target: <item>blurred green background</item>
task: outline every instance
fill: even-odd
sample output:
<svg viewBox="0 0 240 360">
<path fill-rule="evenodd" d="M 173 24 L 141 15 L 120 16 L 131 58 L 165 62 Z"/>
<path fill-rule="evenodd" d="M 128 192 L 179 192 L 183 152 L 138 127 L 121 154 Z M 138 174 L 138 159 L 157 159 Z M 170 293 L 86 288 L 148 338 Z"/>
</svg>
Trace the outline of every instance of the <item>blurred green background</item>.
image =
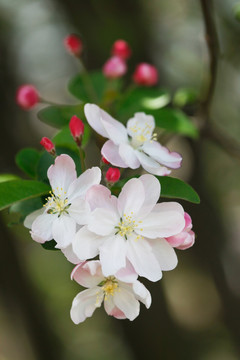
<svg viewBox="0 0 240 360">
<path fill-rule="evenodd" d="M 72 323 L 69 314 L 72 300 L 79 290 L 77 285 L 70 281 L 71 264 L 58 252 L 47 251 L 31 240 L 27 230 L 18 225 L 6 227 L 7 223 L 16 221 L 7 212 L 1 213 L 0 224 L 0 360 L 31 360 L 35 359 L 72 360 L 116 360 L 151 359 L 235 360 L 240 359 L 240 177 L 239 160 L 232 158 L 220 148 L 204 138 L 196 141 L 175 137 L 168 146 L 182 153 L 184 160 L 182 169 L 173 174 L 191 183 L 201 196 L 201 205 L 182 204 L 192 217 L 197 238 L 194 247 L 185 252 L 178 251 L 179 264 L 175 270 L 164 274 L 163 279 L 155 284 L 143 281 L 151 291 L 153 299 L 152 307 L 148 311 L 142 307 L 140 315 L 134 322 L 116 320 L 107 316 L 102 309 L 96 311 L 92 318 L 77 326 Z M 113 42 L 120 38 L 125 39 L 132 47 L 133 55 L 129 62 L 129 74 L 133 71 L 136 63 L 144 61 L 154 63 L 159 70 L 161 87 L 169 89 L 172 94 L 180 87 L 192 87 L 204 97 L 207 88 L 209 60 L 204 33 L 204 24 L 200 1 L 182 0 L 123 1 L 98 0 L 0 0 L 0 93 L 1 105 L 0 158 L 1 172 L 17 172 L 14 160 L 17 151 L 26 146 L 37 146 L 42 136 L 52 136 L 52 129 L 38 121 L 35 111 L 25 112 L 16 107 L 15 100 L 16 88 L 23 83 L 33 83 L 46 98 L 61 103 L 75 103 L 66 90 L 68 79 L 78 71 L 78 62 L 66 53 L 61 40 L 68 34 L 74 32 L 81 35 L 85 44 L 84 60 L 89 69 L 100 68 L 106 60 Z M 217 81 L 211 108 L 211 122 L 240 143 L 240 24 L 234 17 L 234 0 L 217 0 L 214 9 L 214 18 L 220 42 L 220 52 Z"/>
</svg>

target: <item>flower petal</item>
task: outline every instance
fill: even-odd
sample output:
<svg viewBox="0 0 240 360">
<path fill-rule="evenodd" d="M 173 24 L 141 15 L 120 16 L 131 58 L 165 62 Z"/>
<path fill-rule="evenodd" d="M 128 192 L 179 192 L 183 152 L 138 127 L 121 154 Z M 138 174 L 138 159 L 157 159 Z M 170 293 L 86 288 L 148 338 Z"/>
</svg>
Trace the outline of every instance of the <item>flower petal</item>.
<svg viewBox="0 0 240 360">
<path fill-rule="evenodd" d="M 96 208 L 91 214 L 88 224 L 88 229 L 93 232 L 99 235 L 105 236 L 107 235 L 114 234 L 116 229 L 115 230 L 115 226 L 119 223 L 119 216 L 117 212 L 111 211 L 108 209 L 100 208 Z"/>
<path fill-rule="evenodd" d="M 151 246 L 152 246 L 153 252 L 155 256 L 158 261 L 160 266 L 163 271 L 168 271 L 174 269 L 177 265 L 178 262 L 177 257 L 174 250 L 168 242 L 164 239 L 150 239 L 152 240 L 148 240 Z"/>
<path fill-rule="evenodd" d="M 171 152 L 165 147 L 160 145 L 158 142 L 154 141 L 148 141 L 143 144 L 143 148 L 144 152 L 150 156 L 152 158 L 161 164 L 171 168 L 176 169 L 180 167 L 181 165 L 182 160 L 182 156 L 176 152 Z"/>
<path fill-rule="evenodd" d="M 67 259 L 67 260 L 73 264 L 79 264 L 80 262 L 80 260 L 73 251 L 72 246 L 72 244 L 71 244 L 65 248 L 61 249 L 61 251 Z"/>
<path fill-rule="evenodd" d="M 148 172 L 152 174 L 160 176 L 164 176 L 169 174 L 172 172 L 166 168 L 160 165 L 160 164 L 150 157 L 143 152 L 141 151 L 136 151 L 136 155 L 141 164 L 142 167 Z"/>
<path fill-rule="evenodd" d="M 54 240 L 57 242 L 56 248 L 65 248 L 69 245 L 70 245 L 75 234 L 76 230 L 76 224 L 75 220 L 70 217 L 63 214 L 55 219 L 52 226 L 52 232 Z"/>
<path fill-rule="evenodd" d="M 129 291 L 122 287 L 119 290 L 114 293 L 113 300 L 114 304 L 123 312 L 128 319 L 132 321 L 133 320 L 139 315 L 140 309 L 140 305 L 138 301 L 134 296 L 132 292 Z"/>
<path fill-rule="evenodd" d="M 133 236 L 127 242 L 128 246 L 127 251 L 127 257 L 132 264 L 135 270 L 139 275 L 144 277 L 154 282 L 160 280 L 162 276 L 162 273 L 159 265 L 152 251 L 152 249 L 148 242 L 145 239 L 141 238 L 137 240 Z"/>
<path fill-rule="evenodd" d="M 125 143 L 121 143 L 119 146 L 119 154 L 122 159 L 127 165 L 129 168 L 133 169 L 137 169 L 140 165 L 140 163 L 135 153 L 136 152 L 129 144 Z"/>
<path fill-rule="evenodd" d="M 127 131 L 124 125 L 121 123 L 115 120 L 113 123 L 112 119 L 110 122 L 109 119 L 104 119 L 102 116 L 102 123 L 104 127 L 108 134 L 108 138 L 111 140 L 117 145 L 128 142 L 128 138 Z"/>
<path fill-rule="evenodd" d="M 101 121 L 101 115 L 104 111 L 94 104 L 87 104 L 84 106 L 84 110 L 86 118 L 90 126 L 99 134 L 104 137 L 108 137 L 108 135 Z"/>
<path fill-rule="evenodd" d="M 71 203 L 70 208 L 69 206 L 68 212 L 71 218 L 73 218 L 76 222 L 77 224 L 81 225 L 85 225 L 88 221 L 90 213 L 90 207 L 86 200 L 79 198 L 75 198 Z"/>
<path fill-rule="evenodd" d="M 102 237 L 88 230 L 87 226 L 83 226 L 76 234 L 72 240 L 73 251 L 79 259 L 84 260 L 94 258 L 99 252 L 99 247 L 102 243 L 103 239 Z"/>
<path fill-rule="evenodd" d="M 33 212 L 26 216 L 26 217 L 24 221 L 24 226 L 27 228 L 31 229 L 33 223 L 37 217 L 43 214 L 45 210 L 44 207 L 41 208 Z"/>
<path fill-rule="evenodd" d="M 142 183 L 144 187 L 145 197 L 144 202 L 140 211 L 138 214 L 138 219 L 145 217 L 153 208 L 156 204 L 160 196 L 160 192 L 161 188 L 159 181 L 157 180 L 155 176 L 148 174 L 144 174 L 146 175 L 142 175 L 139 179 Z"/>
<path fill-rule="evenodd" d="M 182 243 L 178 246 L 177 245 L 177 249 L 182 250 L 188 249 L 189 248 L 194 245 L 195 241 L 195 234 L 194 232 L 190 230 L 187 234 L 187 235 Z"/>
<path fill-rule="evenodd" d="M 96 167 L 92 167 L 80 175 L 70 186 L 67 192 L 68 197 L 70 202 L 77 197 L 84 197 L 89 188 L 94 185 L 99 184 L 101 180 L 101 172 L 100 168 Z"/>
<path fill-rule="evenodd" d="M 101 304 L 103 300 L 103 293 L 99 287 L 93 287 L 95 288 L 88 289 L 81 292 L 74 298 L 71 309 L 70 314 L 72 321 L 76 324 L 83 322 L 86 318 L 91 317 L 96 308 L 101 306 Z"/>
<path fill-rule="evenodd" d="M 146 308 L 149 308 L 151 304 L 152 301 L 150 292 L 148 290 L 140 281 L 136 280 L 132 285 L 133 292 L 135 293 L 136 299 L 140 301 L 144 304 L 145 304 Z"/>
<path fill-rule="evenodd" d="M 123 237 L 118 235 L 113 235 L 115 236 L 110 237 L 106 240 L 104 242 L 99 248 L 100 254 L 99 258 L 102 265 L 102 271 L 104 275 L 105 276 L 109 276 L 113 275 L 117 272 L 122 268 L 126 266 L 126 241 Z"/>
<path fill-rule="evenodd" d="M 116 307 L 113 301 L 113 299 L 112 297 L 108 297 L 105 301 L 104 299 L 104 305 L 105 311 L 106 311 L 108 315 L 112 316 L 118 319 L 126 319 L 126 317 L 124 313 L 119 309 Z"/>
<path fill-rule="evenodd" d="M 83 262 L 83 263 L 77 265 L 73 270 L 71 274 L 71 279 L 73 279 L 82 286 L 84 287 L 91 288 L 96 286 L 104 280 L 104 277 L 102 273 L 101 266 L 100 262 L 98 260 L 96 261 Z"/>
<path fill-rule="evenodd" d="M 111 210 L 111 211 L 117 208 L 117 201 L 116 197 L 111 195 L 111 191 L 106 187 L 102 185 L 93 185 L 88 191 L 86 195 L 86 200 L 89 204 L 92 211 L 96 209 L 97 208 L 103 208 Z"/>
<path fill-rule="evenodd" d="M 115 275 L 115 277 L 119 280 L 127 283 L 131 283 L 135 281 L 137 279 L 138 275 L 132 265 L 127 258 L 126 262 L 126 266 L 125 267 L 120 269 Z"/>
<path fill-rule="evenodd" d="M 76 178 L 76 171 L 75 164 L 72 158 L 66 154 L 62 154 L 55 159 L 55 164 L 50 166 L 48 170 L 47 175 L 49 179 L 51 187 L 52 187 L 53 191 L 57 191 L 57 187 L 60 191 L 61 187 L 64 191 L 68 191 L 67 190 L 70 185 Z"/>
<path fill-rule="evenodd" d="M 143 184 L 139 179 L 133 178 L 134 179 L 129 180 L 123 187 L 119 195 L 118 200 L 118 208 L 119 212 L 121 215 L 125 214 L 129 215 L 133 213 L 135 217 L 143 205 L 145 198 L 144 188 Z"/>
<path fill-rule="evenodd" d="M 44 213 L 45 214 L 40 215 L 36 218 L 32 224 L 32 231 L 34 235 L 41 238 L 46 241 L 50 240 L 53 238 L 52 229 L 52 225 L 55 220 L 57 217 L 57 215 Z"/>
<path fill-rule="evenodd" d="M 107 140 L 109 141 L 106 141 L 101 150 L 101 153 L 107 161 L 109 161 L 112 165 L 124 168 L 128 167 L 128 166 L 123 160 L 119 154 L 119 145 L 115 145 L 112 140 Z"/>
</svg>

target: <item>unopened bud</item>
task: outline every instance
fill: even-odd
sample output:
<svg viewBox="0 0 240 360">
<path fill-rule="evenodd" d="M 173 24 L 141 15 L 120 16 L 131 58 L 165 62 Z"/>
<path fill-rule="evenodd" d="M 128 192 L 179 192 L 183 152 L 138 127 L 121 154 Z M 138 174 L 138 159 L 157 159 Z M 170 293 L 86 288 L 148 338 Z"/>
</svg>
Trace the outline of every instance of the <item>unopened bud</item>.
<svg viewBox="0 0 240 360">
<path fill-rule="evenodd" d="M 49 138 L 45 137 L 43 137 L 40 142 L 40 143 L 44 148 L 44 149 L 52 155 L 55 156 L 56 153 L 54 144 L 52 142 Z"/>
<path fill-rule="evenodd" d="M 106 164 L 108 165 L 111 163 L 103 156 L 102 155 L 101 161 Z"/>
<path fill-rule="evenodd" d="M 65 37 L 64 41 L 64 45 L 67 51 L 71 54 L 75 56 L 80 56 L 82 52 L 83 48 L 83 44 L 81 38 L 78 36 L 74 34 L 71 34 L 66 37 Z"/>
<path fill-rule="evenodd" d="M 82 138 L 84 131 L 84 124 L 81 119 L 79 119 L 75 114 L 71 119 L 69 125 L 71 133 L 78 146 L 81 146 Z"/>
<path fill-rule="evenodd" d="M 128 43 L 125 41 L 121 39 L 115 41 L 112 47 L 112 52 L 111 52 L 113 56 L 117 56 L 123 59 L 124 60 L 128 59 L 131 55 L 132 52 L 130 47 Z"/>
<path fill-rule="evenodd" d="M 158 72 L 156 68 L 156 67 L 147 63 L 141 63 L 138 65 L 137 66 L 133 75 L 133 81 L 138 85 L 147 86 L 151 86 L 155 85 L 158 81 Z"/>
<path fill-rule="evenodd" d="M 17 91 L 16 98 L 17 104 L 26 110 L 33 108 L 39 101 L 39 97 L 37 89 L 32 85 L 27 84 L 19 87 Z"/>
<path fill-rule="evenodd" d="M 118 181 L 120 177 L 121 173 L 120 175 L 120 170 L 117 168 L 109 168 L 107 172 L 106 171 L 106 175 L 105 177 L 108 183 L 112 184 Z"/>
<path fill-rule="evenodd" d="M 126 73 L 127 69 L 127 66 L 124 60 L 121 58 L 117 56 L 114 56 L 107 60 L 103 67 L 103 74 L 108 78 L 117 78 L 122 76 Z"/>
</svg>

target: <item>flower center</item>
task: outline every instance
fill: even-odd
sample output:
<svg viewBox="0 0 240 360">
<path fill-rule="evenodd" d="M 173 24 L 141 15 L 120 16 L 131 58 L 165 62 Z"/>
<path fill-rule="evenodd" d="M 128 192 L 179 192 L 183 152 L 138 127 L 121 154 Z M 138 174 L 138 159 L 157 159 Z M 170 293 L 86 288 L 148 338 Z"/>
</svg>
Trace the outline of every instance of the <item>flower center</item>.
<svg viewBox="0 0 240 360">
<path fill-rule="evenodd" d="M 121 219 L 120 217 L 120 221 L 117 226 L 114 227 L 117 229 L 115 235 L 118 234 L 122 236 L 127 240 L 127 237 L 130 236 L 139 225 L 143 221 L 137 221 L 133 220 L 132 212 L 131 211 L 131 215 L 126 215 L 125 213 Z M 141 237 L 138 234 L 137 239 Z M 142 229 L 139 230 L 142 231 Z"/>
<path fill-rule="evenodd" d="M 107 300 L 111 296 L 113 296 L 116 291 L 119 291 L 119 286 L 117 281 L 115 277 L 114 276 L 110 276 L 110 277 L 105 278 L 104 283 L 103 281 L 102 289 L 104 293 L 104 299 Z"/>
<path fill-rule="evenodd" d="M 132 147 L 137 148 L 141 146 L 144 142 L 149 141 L 156 141 L 157 139 L 157 135 L 156 133 L 152 134 L 153 129 L 150 124 L 146 123 L 145 122 L 144 126 L 141 124 L 136 124 L 130 128 L 131 132 L 133 133 L 132 136 L 131 143 Z"/>
<path fill-rule="evenodd" d="M 61 187 L 60 191 L 58 187 L 54 190 L 50 191 L 50 196 L 46 199 L 47 201 L 47 203 L 43 205 L 43 206 L 47 208 L 47 213 L 50 214 L 58 214 L 58 217 L 63 214 L 65 213 L 68 214 L 68 208 L 69 208 L 71 204 L 68 202 L 68 198 L 66 196 L 66 191 L 65 193 Z"/>
</svg>

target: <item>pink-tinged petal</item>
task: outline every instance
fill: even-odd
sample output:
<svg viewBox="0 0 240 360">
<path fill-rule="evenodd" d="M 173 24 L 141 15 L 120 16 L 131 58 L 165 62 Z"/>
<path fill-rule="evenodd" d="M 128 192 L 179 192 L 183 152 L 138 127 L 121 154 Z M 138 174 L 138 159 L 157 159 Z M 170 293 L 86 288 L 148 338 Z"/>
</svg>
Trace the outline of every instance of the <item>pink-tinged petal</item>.
<svg viewBox="0 0 240 360">
<path fill-rule="evenodd" d="M 126 260 L 126 265 L 125 267 L 120 269 L 115 275 L 115 276 L 117 279 L 126 283 L 132 283 L 137 279 L 138 275 L 135 270 L 131 263 L 130 264 L 129 260 Z"/>
<path fill-rule="evenodd" d="M 55 220 L 56 218 L 57 220 L 57 215 L 44 213 L 36 218 L 32 224 L 32 233 L 34 234 L 35 238 L 38 237 L 46 241 L 50 240 L 53 238 L 52 229 L 52 225 Z"/>
<path fill-rule="evenodd" d="M 105 159 L 113 165 L 118 167 L 125 168 L 129 166 L 124 162 L 124 161 L 119 154 L 119 145 L 115 145 L 112 140 L 108 140 L 103 146 L 101 152 L 101 153 Z"/>
<path fill-rule="evenodd" d="M 119 154 L 122 159 L 127 165 L 129 168 L 133 169 L 137 169 L 140 165 L 140 163 L 135 153 L 136 152 L 129 144 L 125 143 L 121 143 L 119 147 Z"/>
<path fill-rule="evenodd" d="M 90 261 L 81 263 L 74 268 L 71 274 L 71 279 L 73 279 L 82 286 L 87 288 L 91 288 L 96 286 L 101 283 L 104 279 L 104 277 L 102 273 L 101 266 L 100 262 L 98 260 L 96 261 Z"/>
<path fill-rule="evenodd" d="M 140 211 L 138 214 L 138 218 L 140 219 L 148 215 L 156 204 L 160 196 L 160 193 L 161 187 L 159 182 L 155 176 L 147 174 L 143 175 L 139 178 L 139 179 L 142 183 L 144 187 L 145 197 L 144 202 Z"/>
<path fill-rule="evenodd" d="M 99 257 L 102 265 L 102 271 L 104 275 L 105 276 L 109 276 L 113 275 L 119 271 L 122 268 L 126 266 L 126 240 L 121 236 L 117 235 L 113 235 L 113 236 L 106 239 L 99 249 L 100 253 Z"/>
<path fill-rule="evenodd" d="M 126 317 L 124 313 L 119 309 L 116 307 L 113 301 L 113 299 L 112 297 L 108 297 L 105 301 L 104 299 L 104 305 L 105 311 L 106 311 L 108 315 L 112 316 L 118 319 L 126 319 Z"/>
<path fill-rule="evenodd" d="M 127 123 L 127 131 L 129 135 L 133 138 L 143 135 L 148 139 L 150 140 L 152 136 L 152 133 L 155 127 L 155 121 L 153 117 L 142 112 L 137 112 L 139 113 L 135 113 L 133 118 L 129 119 Z"/>
<path fill-rule="evenodd" d="M 119 216 L 117 212 L 111 211 L 107 209 L 101 208 L 96 208 L 91 214 L 88 224 L 88 229 L 93 232 L 99 235 L 105 236 L 107 235 L 114 234 L 116 231 L 115 227 L 119 222 Z"/>
<path fill-rule="evenodd" d="M 113 297 L 113 301 L 117 308 L 118 308 L 125 314 L 126 318 L 127 318 L 132 321 L 133 320 L 139 315 L 140 309 L 140 305 L 138 301 L 134 296 L 132 292 L 129 291 L 122 287 L 117 291 L 115 292 Z"/>
<path fill-rule="evenodd" d="M 72 240 L 73 251 L 79 259 L 84 260 L 94 258 L 99 252 L 99 247 L 102 243 L 103 242 L 103 238 L 102 237 L 91 232 L 87 229 L 87 226 L 83 226 L 76 234 Z"/>
<path fill-rule="evenodd" d="M 111 210 L 111 211 L 117 208 L 117 201 L 116 197 L 111 195 L 111 191 L 106 187 L 102 185 L 93 185 L 88 191 L 86 195 L 86 200 L 89 204 L 92 211 L 96 209 L 97 208 L 103 208 Z"/>
<path fill-rule="evenodd" d="M 133 283 L 132 287 L 134 294 L 135 292 L 136 299 L 140 301 L 148 308 L 151 306 L 152 298 L 151 300 L 151 295 L 147 288 L 140 282 L 137 280 Z"/>
<path fill-rule="evenodd" d="M 118 198 L 118 208 L 119 212 L 121 215 L 125 214 L 130 216 L 132 212 L 133 216 L 137 215 L 143 204 L 145 199 L 144 187 L 142 183 L 139 179 L 134 178 L 134 179 L 129 180 L 124 186 L 121 191 Z"/>
<path fill-rule="evenodd" d="M 46 242 L 46 240 L 42 238 L 38 235 L 31 231 L 30 232 L 31 236 L 33 240 L 39 243 L 41 243 L 41 244 Z"/>
<path fill-rule="evenodd" d="M 67 192 L 68 197 L 70 202 L 77 197 L 85 197 L 86 193 L 90 188 L 91 186 L 99 184 L 101 180 L 101 172 L 100 168 L 96 167 L 92 167 L 80 175 L 70 186 Z"/>
<path fill-rule="evenodd" d="M 136 151 L 136 155 L 138 158 L 140 162 L 143 169 L 152 174 L 160 176 L 163 176 L 167 175 L 171 173 L 171 171 L 166 168 L 167 167 L 162 166 L 156 161 L 141 151 Z"/>
<path fill-rule="evenodd" d="M 98 105 L 92 104 L 87 104 L 84 106 L 84 110 L 86 118 L 89 124 L 96 132 L 102 136 L 107 138 L 109 136 L 108 135 L 101 121 L 101 116 L 103 112 L 104 111 L 97 106 Z"/>
<path fill-rule="evenodd" d="M 184 214 L 185 224 L 185 230 L 191 230 L 192 228 L 192 220 L 189 214 L 185 212 Z"/>
<path fill-rule="evenodd" d="M 67 260 L 73 264 L 79 264 L 80 260 L 73 251 L 72 246 L 72 244 L 70 244 L 70 245 L 63 249 L 61 249 L 62 252 L 67 259 Z"/>
<path fill-rule="evenodd" d="M 154 282 L 160 280 L 162 276 L 161 268 L 152 251 L 152 248 L 146 240 L 142 238 L 136 240 L 136 237 L 133 236 L 132 238 L 128 240 L 127 257 L 132 264 L 135 270 L 139 276 L 142 276 Z"/>
<path fill-rule="evenodd" d="M 90 207 L 86 200 L 79 198 L 75 198 L 71 203 L 70 207 L 68 208 L 68 212 L 71 218 L 73 218 L 76 222 L 77 224 L 81 225 L 85 225 L 88 221 L 90 213 Z"/>
<path fill-rule="evenodd" d="M 151 239 L 158 238 L 167 237 L 178 234 L 184 229 L 185 223 L 183 212 L 181 205 L 173 202 L 166 203 L 156 204 L 154 208 L 154 211 L 147 215 L 142 221 L 141 228 L 140 227 L 135 230 L 138 234 L 146 237 Z"/>
<path fill-rule="evenodd" d="M 31 229 L 33 223 L 37 217 L 43 214 L 45 210 L 43 206 L 42 208 L 35 211 L 26 216 L 26 217 L 24 221 L 24 226 L 27 228 Z"/>
<path fill-rule="evenodd" d="M 81 292 L 74 298 L 71 309 L 70 314 L 72 321 L 76 324 L 78 324 L 82 322 L 87 318 L 92 316 L 96 308 L 101 306 L 103 299 L 104 294 L 103 293 L 99 287 L 93 287 L 95 288 L 88 289 Z"/>
<path fill-rule="evenodd" d="M 62 154 L 55 159 L 55 164 L 50 166 L 48 170 L 47 175 L 49 179 L 51 187 L 52 187 L 53 191 L 56 191 L 57 189 L 61 190 L 61 187 L 66 192 L 70 185 L 76 178 L 76 171 L 75 164 L 72 158 L 66 154 Z"/>
<path fill-rule="evenodd" d="M 178 248 L 176 249 L 183 250 L 187 249 L 193 246 L 195 242 L 195 234 L 194 232 L 190 230 L 191 231 L 187 232 L 187 236 L 185 238 L 183 243 L 176 247 Z"/>
<path fill-rule="evenodd" d="M 153 240 L 148 240 L 151 246 L 152 246 L 152 250 L 160 266 L 162 271 L 168 271 L 174 269 L 177 265 L 178 262 L 177 257 L 174 250 L 170 245 L 165 239 L 151 239 Z"/>
<path fill-rule="evenodd" d="M 171 168 L 176 169 L 180 167 L 181 165 L 182 160 L 182 156 L 179 154 L 175 152 L 170 152 L 166 147 L 162 146 L 157 142 L 156 141 L 152 141 L 150 142 L 146 142 L 143 144 L 143 148 L 144 152 L 150 156 L 152 158 L 161 164 Z"/>
<path fill-rule="evenodd" d="M 108 138 L 111 140 L 117 145 L 128 142 L 128 138 L 127 131 L 124 125 L 119 122 L 115 120 L 114 124 L 111 120 L 111 122 L 102 118 L 102 123 L 104 127 L 108 134 Z"/>
<path fill-rule="evenodd" d="M 177 247 L 181 245 L 183 242 L 184 244 L 185 239 L 188 234 L 188 232 L 184 231 L 182 231 L 182 232 L 176 235 L 172 236 L 166 238 L 167 242 L 173 247 Z"/>
<path fill-rule="evenodd" d="M 76 232 L 76 224 L 75 220 L 70 217 L 63 214 L 55 219 L 52 226 L 52 231 L 53 237 L 54 239 L 57 243 L 56 247 L 61 249 L 66 247 L 71 244 Z"/>
</svg>

